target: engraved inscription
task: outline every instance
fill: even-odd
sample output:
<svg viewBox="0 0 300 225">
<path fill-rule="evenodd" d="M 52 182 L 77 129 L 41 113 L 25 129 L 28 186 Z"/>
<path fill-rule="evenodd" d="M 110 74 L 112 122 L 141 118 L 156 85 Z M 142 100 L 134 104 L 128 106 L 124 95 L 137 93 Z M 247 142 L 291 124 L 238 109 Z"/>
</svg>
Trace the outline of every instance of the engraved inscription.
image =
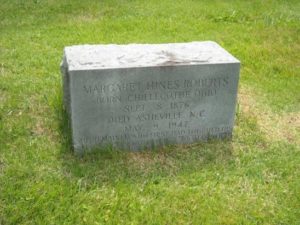
<svg viewBox="0 0 300 225">
<path fill-rule="evenodd" d="M 141 127 L 137 125 L 130 126 L 132 125 L 127 126 L 127 133 L 122 134 L 118 135 L 109 135 L 88 137 L 84 137 L 80 139 L 79 143 L 82 147 L 99 143 L 103 143 L 107 144 L 114 143 L 117 145 L 121 144 L 125 146 L 139 145 L 141 144 L 145 146 L 145 147 L 149 147 L 149 144 L 156 144 L 161 142 L 166 143 L 174 141 L 183 142 L 187 143 L 192 141 L 195 142 L 202 140 L 206 140 L 210 138 L 230 138 L 232 133 L 232 128 L 229 126 L 214 127 L 208 128 L 191 129 L 187 128 L 188 121 L 180 124 L 180 129 L 171 129 L 166 131 L 148 132 L 143 132 L 137 133 L 134 131 L 140 131 Z"/>
<path fill-rule="evenodd" d="M 206 78 L 197 79 L 153 80 L 134 82 L 114 83 L 88 82 L 83 85 L 83 92 L 104 111 L 109 105 L 110 112 L 106 122 L 112 126 L 118 125 L 118 132 L 101 136 L 95 134 L 94 138 L 88 137 L 80 139 L 80 146 L 91 145 L 98 143 L 113 143 L 120 146 L 137 146 L 142 144 L 146 146 L 150 146 L 168 142 L 175 143 L 188 143 L 193 141 L 202 140 L 212 137 L 227 137 L 231 132 L 230 126 L 216 127 L 205 127 L 205 122 L 208 117 L 206 105 L 201 106 L 201 102 L 207 102 L 211 98 L 218 95 L 220 89 L 226 89 L 230 82 L 229 76 L 224 76 L 220 77 Z M 195 125 L 200 128 L 194 130 Z"/>
</svg>

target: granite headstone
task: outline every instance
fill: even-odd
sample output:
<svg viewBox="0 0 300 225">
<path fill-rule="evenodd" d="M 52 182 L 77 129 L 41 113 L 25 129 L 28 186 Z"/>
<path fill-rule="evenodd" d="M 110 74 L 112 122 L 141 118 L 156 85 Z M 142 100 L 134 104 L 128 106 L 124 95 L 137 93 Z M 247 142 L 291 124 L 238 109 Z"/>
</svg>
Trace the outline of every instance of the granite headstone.
<svg viewBox="0 0 300 225">
<path fill-rule="evenodd" d="M 162 44 L 98 45 L 85 45 L 65 47 L 63 60 L 61 66 L 63 76 L 64 102 L 65 107 L 70 117 L 73 145 L 76 152 L 80 153 L 97 146 L 111 145 L 121 149 L 140 150 L 168 144 L 180 144 L 196 142 L 210 138 L 230 138 L 233 130 L 239 75 L 240 62 L 215 42 L 206 41 L 202 42 Z"/>
</svg>

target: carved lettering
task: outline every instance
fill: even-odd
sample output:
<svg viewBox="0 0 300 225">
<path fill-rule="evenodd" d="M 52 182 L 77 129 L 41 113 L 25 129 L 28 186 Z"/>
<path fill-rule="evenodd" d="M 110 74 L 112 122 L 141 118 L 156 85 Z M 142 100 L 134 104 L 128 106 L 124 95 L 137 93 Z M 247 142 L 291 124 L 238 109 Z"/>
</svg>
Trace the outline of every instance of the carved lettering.
<svg viewBox="0 0 300 225">
<path fill-rule="evenodd" d="M 97 103 L 112 103 L 121 102 L 121 96 L 104 96 L 106 97 L 99 96 L 101 97 L 97 97 Z"/>
<path fill-rule="evenodd" d="M 161 113 L 144 113 L 140 114 L 137 116 L 137 120 L 141 122 L 143 121 L 147 121 L 164 120 L 168 119 L 169 120 L 173 120 L 180 119 L 182 115 L 181 112 L 163 112 Z"/>
<path fill-rule="evenodd" d="M 123 111 L 123 112 L 127 113 L 134 112 L 140 112 L 145 110 L 145 106 L 144 104 L 140 104 L 138 105 L 128 105 L 124 106 Z"/>
<path fill-rule="evenodd" d="M 126 123 L 130 121 L 130 117 L 127 115 L 123 115 L 121 116 L 115 116 L 109 117 L 108 122 L 111 123 Z"/>
<path fill-rule="evenodd" d="M 186 121 L 182 121 L 176 122 L 177 121 L 173 122 L 169 122 L 169 127 L 170 129 L 177 128 L 186 128 L 188 127 L 188 123 L 190 122 Z"/>
<path fill-rule="evenodd" d="M 180 81 L 178 80 L 168 80 L 166 81 L 151 81 L 146 83 L 146 90 L 171 90 L 178 89 L 180 86 Z"/>
<path fill-rule="evenodd" d="M 191 118 L 204 118 L 205 116 L 205 110 L 200 110 L 202 111 L 190 111 L 189 116 Z"/>
<path fill-rule="evenodd" d="M 170 104 L 170 108 L 173 109 L 186 109 L 190 107 L 190 104 L 188 102 L 184 102 L 181 101 L 177 102 L 171 102 Z"/>
<path fill-rule="evenodd" d="M 142 130 L 142 125 L 138 124 L 139 125 L 129 125 L 131 124 L 125 126 L 125 132 L 137 132 Z"/>
</svg>

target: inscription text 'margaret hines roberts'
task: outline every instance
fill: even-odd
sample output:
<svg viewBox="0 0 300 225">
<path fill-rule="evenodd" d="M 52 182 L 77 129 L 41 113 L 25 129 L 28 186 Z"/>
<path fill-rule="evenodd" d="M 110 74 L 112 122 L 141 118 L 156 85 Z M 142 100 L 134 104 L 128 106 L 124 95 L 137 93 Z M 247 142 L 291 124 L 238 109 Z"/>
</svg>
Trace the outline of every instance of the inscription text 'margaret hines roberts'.
<svg viewBox="0 0 300 225">
<path fill-rule="evenodd" d="M 98 95 L 97 102 L 102 103 L 110 103 L 126 101 L 130 102 L 135 101 L 162 100 L 184 98 L 188 98 L 192 96 L 192 95 L 200 97 L 204 96 L 208 96 L 216 94 L 218 88 L 228 85 L 228 77 L 222 77 L 218 78 L 206 78 L 195 80 L 178 80 L 156 81 L 152 81 L 145 83 L 141 82 L 131 83 L 111 83 L 107 84 L 95 83 L 83 86 L 85 92 L 93 96 Z M 121 94 L 125 92 L 133 92 L 125 97 Z M 149 91 L 149 93 L 145 93 L 141 94 L 140 91 Z M 155 91 L 167 91 L 165 92 L 153 92 Z M 194 93 L 190 92 L 194 88 Z M 138 92 L 135 95 L 134 92 Z"/>
</svg>

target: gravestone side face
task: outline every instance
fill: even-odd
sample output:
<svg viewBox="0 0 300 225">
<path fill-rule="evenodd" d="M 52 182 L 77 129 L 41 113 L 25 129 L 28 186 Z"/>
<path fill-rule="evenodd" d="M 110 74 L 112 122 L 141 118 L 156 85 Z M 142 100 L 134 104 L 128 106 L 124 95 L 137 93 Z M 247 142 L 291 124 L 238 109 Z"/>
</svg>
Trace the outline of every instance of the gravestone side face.
<svg viewBox="0 0 300 225">
<path fill-rule="evenodd" d="M 168 144 L 180 144 L 196 142 L 210 138 L 226 138 L 231 137 L 233 128 L 239 76 L 240 62 L 216 43 L 208 41 L 206 42 L 199 42 L 168 44 L 141 44 L 119 45 L 86 45 L 66 47 L 61 68 L 63 76 L 64 90 L 64 103 L 71 120 L 73 146 L 76 152 L 80 153 L 97 146 L 112 145 L 121 149 L 140 150 Z"/>
</svg>

